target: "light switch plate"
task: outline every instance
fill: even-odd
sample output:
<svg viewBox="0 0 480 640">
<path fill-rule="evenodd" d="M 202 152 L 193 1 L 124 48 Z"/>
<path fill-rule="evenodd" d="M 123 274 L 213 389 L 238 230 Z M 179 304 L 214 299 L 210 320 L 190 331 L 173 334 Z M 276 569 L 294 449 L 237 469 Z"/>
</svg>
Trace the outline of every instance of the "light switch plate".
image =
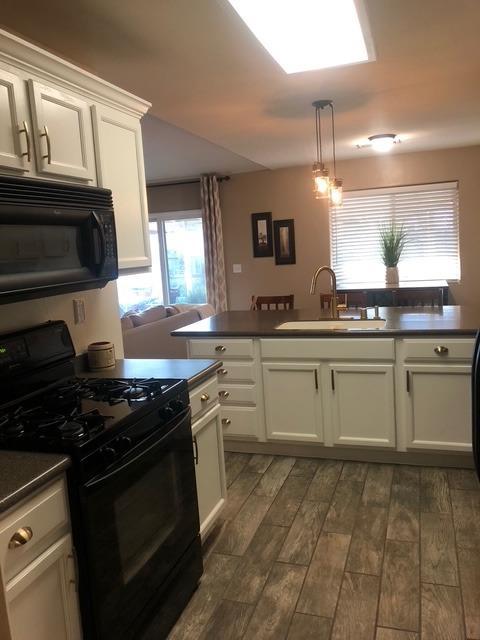
<svg viewBox="0 0 480 640">
<path fill-rule="evenodd" d="M 240 264 L 233 264 L 233 273 L 241 273 L 242 271 L 242 265 Z"/>
<path fill-rule="evenodd" d="M 85 322 L 86 318 L 85 303 L 85 299 L 73 299 L 74 320 L 75 324 L 81 324 Z"/>
</svg>

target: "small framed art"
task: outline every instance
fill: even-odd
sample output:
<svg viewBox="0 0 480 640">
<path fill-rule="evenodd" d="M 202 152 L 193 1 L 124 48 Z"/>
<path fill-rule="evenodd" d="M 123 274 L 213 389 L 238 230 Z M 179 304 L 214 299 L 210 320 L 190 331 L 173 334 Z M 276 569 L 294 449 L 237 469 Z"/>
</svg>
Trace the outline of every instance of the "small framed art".
<svg viewBox="0 0 480 640">
<path fill-rule="evenodd" d="M 273 257 L 272 224 L 272 216 L 271 212 L 263 212 L 261 213 L 255 213 L 251 214 L 252 227 L 253 257 Z"/>
<path fill-rule="evenodd" d="M 294 221 L 293 219 L 288 219 L 286 220 L 278 220 L 273 222 L 274 232 L 275 262 L 277 265 L 296 264 L 295 244 Z"/>
</svg>

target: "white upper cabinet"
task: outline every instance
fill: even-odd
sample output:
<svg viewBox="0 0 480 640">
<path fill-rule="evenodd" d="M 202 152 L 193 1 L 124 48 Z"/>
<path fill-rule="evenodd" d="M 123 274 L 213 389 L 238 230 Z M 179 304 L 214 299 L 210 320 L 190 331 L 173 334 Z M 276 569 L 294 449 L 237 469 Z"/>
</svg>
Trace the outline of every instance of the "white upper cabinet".
<svg viewBox="0 0 480 640">
<path fill-rule="evenodd" d="M 56 89 L 33 80 L 28 81 L 31 101 L 34 135 L 34 139 L 38 173 L 47 175 L 79 179 L 86 181 L 91 184 L 95 182 L 96 177 L 93 144 L 93 134 L 90 107 L 87 102 L 62 90 Z"/>
<path fill-rule="evenodd" d="M 23 81 L 17 76 L 0 67 L 0 167 L 25 172 L 30 172 L 33 148 L 31 136 L 26 87 Z"/>
<path fill-rule="evenodd" d="M 396 442 L 395 435 L 394 371 L 394 364 L 374 364 L 353 363 L 349 364 L 330 364 L 330 397 L 334 444 L 374 446 L 375 447 L 395 447 Z"/>
<path fill-rule="evenodd" d="M 151 266 L 148 221 L 148 213 L 140 122 L 138 118 L 101 105 L 95 105 L 93 109 L 97 157 L 98 181 L 101 186 L 112 190 L 115 215 L 119 260 L 119 268 L 127 269 Z"/>
</svg>

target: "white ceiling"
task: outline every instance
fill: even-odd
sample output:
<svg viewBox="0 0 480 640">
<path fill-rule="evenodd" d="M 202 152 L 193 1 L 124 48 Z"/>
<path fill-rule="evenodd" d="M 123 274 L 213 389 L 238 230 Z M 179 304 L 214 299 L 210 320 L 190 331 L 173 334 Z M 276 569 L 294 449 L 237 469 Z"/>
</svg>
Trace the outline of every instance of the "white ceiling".
<svg viewBox="0 0 480 640">
<path fill-rule="evenodd" d="M 74 7 L 63 0 L 49 0 L 48 4 L 25 0 L 19 13 L 18 2 L 4 0 L 0 17 L 5 27 L 16 31 L 152 102 L 152 114 L 165 122 L 149 121 L 145 124 L 146 158 L 150 180 L 196 175 L 203 171 L 233 172 L 265 167 L 272 168 L 312 162 L 314 151 L 312 101 L 321 97 L 334 99 L 337 115 L 338 157 L 361 157 L 373 152 L 368 149 L 357 150 L 355 142 L 375 133 L 394 132 L 404 140 L 392 153 L 480 143 L 480 0 L 365 0 L 376 54 L 375 62 L 345 67 L 287 75 L 264 50 L 226 0 L 81 0 Z"/>
</svg>

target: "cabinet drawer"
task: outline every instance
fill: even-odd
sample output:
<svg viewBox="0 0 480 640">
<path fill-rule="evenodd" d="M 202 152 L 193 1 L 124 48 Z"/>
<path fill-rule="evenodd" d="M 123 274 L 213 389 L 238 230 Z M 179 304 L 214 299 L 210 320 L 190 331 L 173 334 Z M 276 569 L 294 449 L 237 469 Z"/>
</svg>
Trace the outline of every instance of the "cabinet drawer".
<svg viewBox="0 0 480 640">
<path fill-rule="evenodd" d="M 221 386 L 223 383 L 240 382 L 255 382 L 256 378 L 255 373 L 255 366 L 253 362 L 243 362 L 224 360 L 222 358 L 223 365 L 217 372 L 218 381 Z"/>
<path fill-rule="evenodd" d="M 0 562 L 3 570 L 5 582 L 9 580 L 38 556 L 67 529 L 69 520 L 66 490 L 64 480 L 60 479 L 30 499 L 20 507 L 14 510 L 0 522 L 0 545 L 1 555 Z M 23 528 L 29 528 L 33 534 L 30 540 L 24 544 L 13 548 L 8 546 L 13 535 Z"/>
<path fill-rule="evenodd" d="M 233 407 L 230 406 L 221 408 L 222 427 L 224 438 L 239 438 L 258 439 L 258 416 L 256 408 L 244 407 Z"/>
<path fill-rule="evenodd" d="M 405 360 L 429 360 L 437 362 L 459 360 L 470 361 L 473 355 L 474 343 L 473 339 L 445 339 L 441 338 L 435 339 L 408 339 L 403 341 Z"/>
<path fill-rule="evenodd" d="M 223 405 L 238 404 L 245 404 L 256 405 L 256 388 L 252 385 L 226 385 L 219 384 L 219 389 L 218 393 L 220 402 Z"/>
<path fill-rule="evenodd" d="M 214 358 L 218 359 L 231 358 L 253 358 L 253 341 L 250 339 L 227 339 L 219 338 L 214 340 L 208 339 L 203 340 L 199 339 L 189 340 L 190 353 L 190 357 L 195 358 Z"/>
<path fill-rule="evenodd" d="M 198 415 L 210 408 L 211 408 L 218 399 L 218 385 L 216 377 L 212 377 L 201 385 L 193 389 L 190 393 L 190 402 L 192 414 L 192 421 Z"/>
<path fill-rule="evenodd" d="M 394 340 L 389 338 L 354 339 L 348 338 L 330 338 L 322 339 L 303 338 L 299 339 L 261 339 L 261 354 L 263 359 L 267 358 L 281 360 L 285 359 L 306 360 L 310 359 L 319 360 L 325 359 L 338 361 L 343 359 L 350 360 L 393 360 L 395 356 L 395 349 Z"/>
</svg>

